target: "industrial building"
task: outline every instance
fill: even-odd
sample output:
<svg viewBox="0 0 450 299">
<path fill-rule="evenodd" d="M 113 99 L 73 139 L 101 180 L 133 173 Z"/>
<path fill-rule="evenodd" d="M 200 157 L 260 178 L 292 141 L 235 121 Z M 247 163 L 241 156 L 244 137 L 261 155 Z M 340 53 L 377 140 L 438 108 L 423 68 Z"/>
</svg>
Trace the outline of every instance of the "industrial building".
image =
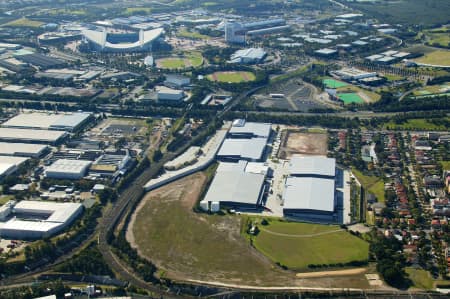
<svg viewBox="0 0 450 299">
<path fill-rule="evenodd" d="M 0 127 L 0 141 L 15 142 L 35 143 L 42 144 L 58 144 L 67 137 L 67 132 L 61 131 L 39 130 L 32 129 L 28 129 L 6 128 Z"/>
<path fill-rule="evenodd" d="M 267 139 L 263 138 L 226 138 L 217 154 L 217 159 L 223 161 L 229 161 L 229 162 L 242 160 L 258 162 L 263 160 L 267 142 Z"/>
<path fill-rule="evenodd" d="M 115 34 L 111 34 L 106 31 L 106 29 L 100 30 L 84 30 L 82 34 L 84 39 L 91 47 L 94 51 L 103 52 L 120 52 L 118 53 L 134 52 L 151 51 L 154 43 L 163 34 L 164 30 L 160 28 L 147 31 L 141 30 L 138 32 Z"/>
<path fill-rule="evenodd" d="M 56 130 L 74 132 L 80 129 L 89 121 L 91 117 L 91 113 L 80 112 L 72 113 L 50 113 L 52 114 L 44 113 L 33 112 L 31 113 L 22 113 L 12 118 L 0 125 L 4 128 L 36 129 L 49 130 Z"/>
<path fill-rule="evenodd" d="M 25 157 L 0 156 L 0 178 L 2 178 L 12 174 L 26 161 L 29 159 Z"/>
<path fill-rule="evenodd" d="M 185 94 L 183 90 L 178 90 L 170 88 L 163 86 L 159 86 L 161 87 L 157 87 L 157 101 L 159 102 L 174 103 L 178 103 L 182 101 L 185 97 Z"/>
<path fill-rule="evenodd" d="M 271 123 L 264 123 L 248 122 L 243 119 L 235 119 L 228 133 L 228 138 L 264 138 L 269 139 L 271 132 Z"/>
<path fill-rule="evenodd" d="M 53 164 L 46 168 L 45 173 L 46 178 L 62 179 L 80 179 L 84 177 L 92 162 L 87 160 L 77 160 L 59 159 L 53 163 Z"/>
<path fill-rule="evenodd" d="M 223 207 L 233 208 L 239 210 L 245 210 L 254 211 L 263 209 L 263 199 L 265 187 L 265 176 L 264 174 L 247 171 L 248 162 L 244 161 L 240 161 L 237 163 L 220 163 L 213 180 L 204 198 L 200 203 L 200 207 L 206 211 L 217 212 Z M 250 168 L 254 170 L 254 166 Z"/>
<path fill-rule="evenodd" d="M 6 222 L 0 223 L 0 235 L 2 238 L 21 239 L 40 239 L 49 237 L 65 229 L 83 212 L 83 208 L 82 204 L 76 203 L 60 203 L 40 201 L 30 201 L 24 200 L 18 203 L 11 202 L 1 213 L 3 217 L 3 221 L 9 218 Z"/>
<path fill-rule="evenodd" d="M 233 22 L 227 22 L 225 25 L 225 39 L 227 43 L 231 43 L 242 44 L 246 42 L 246 36 L 253 36 L 269 34 L 278 32 L 283 31 L 291 27 L 289 25 L 285 25 L 286 21 L 280 18 L 270 19 L 261 21 L 249 22 L 245 23 Z"/>
<path fill-rule="evenodd" d="M 351 81 L 354 80 L 361 80 L 361 79 L 377 77 L 378 74 L 375 72 L 368 72 L 354 68 L 344 68 L 340 70 L 333 71 L 333 75 L 334 74 L 343 80 Z"/>
<path fill-rule="evenodd" d="M 283 194 L 283 213 L 285 217 L 292 218 L 308 222 L 329 223 L 343 223 L 343 194 L 340 188 L 343 186 L 343 178 L 342 171 L 336 168 L 335 159 L 319 156 L 293 156 L 290 162 L 289 167 L 290 176 L 286 178 L 285 187 Z"/>
<path fill-rule="evenodd" d="M 190 83 L 190 78 L 188 77 L 176 74 L 167 74 L 164 83 L 164 85 L 170 88 L 174 88 L 177 89 L 183 88 L 189 85 Z"/>
<path fill-rule="evenodd" d="M 38 144 L 20 143 L 12 143 L 0 142 L 0 155 L 7 156 L 29 157 L 32 158 L 40 158 L 48 149 L 47 145 Z"/>
<path fill-rule="evenodd" d="M 229 63 L 244 64 L 254 64 L 259 63 L 263 61 L 267 54 L 262 48 L 247 48 L 249 49 L 245 49 L 239 50 L 232 54 L 230 58 Z"/>
</svg>

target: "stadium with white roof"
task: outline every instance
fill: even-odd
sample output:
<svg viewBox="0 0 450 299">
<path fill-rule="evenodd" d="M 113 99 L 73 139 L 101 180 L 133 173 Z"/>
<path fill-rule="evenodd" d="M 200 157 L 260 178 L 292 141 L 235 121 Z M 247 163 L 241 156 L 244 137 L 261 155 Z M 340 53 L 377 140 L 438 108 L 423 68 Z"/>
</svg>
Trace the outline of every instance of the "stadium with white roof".
<svg viewBox="0 0 450 299">
<path fill-rule="evenodd" d="M 85 30 L 82 32 L 85 43 L 86 41 L 90 45 L 92 50 L 100 52 L 119 52 L 123 53 L 128 52 L 134 52 L 151 51 L 154 42 L 163 34 L 164 30 L 161 28 L 150 30 L 141 30 L 138 32 L 113 34 L 107 32 L 106 29 L 98 30 Z"/>
</svg>

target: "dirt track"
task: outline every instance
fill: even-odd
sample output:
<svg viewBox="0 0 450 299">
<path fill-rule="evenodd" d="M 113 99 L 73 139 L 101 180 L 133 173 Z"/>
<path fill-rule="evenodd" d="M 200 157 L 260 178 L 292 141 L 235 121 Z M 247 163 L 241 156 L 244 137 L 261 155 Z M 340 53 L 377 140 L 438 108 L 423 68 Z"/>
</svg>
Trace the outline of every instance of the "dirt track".
<svg viewBox="0 0 450 299">
<path fill-rule="evenodd" d="M 356 268 L 352 269 L 341 270 L 331 271 L 325 271 L 315 272 L 301 273 L 297 273 L 296 276 L 298 278 L 320 278 L 325 277 L 336 276 L 353 275 L 362 274 L 366 272 L 366 268 Z"/>
</svg>

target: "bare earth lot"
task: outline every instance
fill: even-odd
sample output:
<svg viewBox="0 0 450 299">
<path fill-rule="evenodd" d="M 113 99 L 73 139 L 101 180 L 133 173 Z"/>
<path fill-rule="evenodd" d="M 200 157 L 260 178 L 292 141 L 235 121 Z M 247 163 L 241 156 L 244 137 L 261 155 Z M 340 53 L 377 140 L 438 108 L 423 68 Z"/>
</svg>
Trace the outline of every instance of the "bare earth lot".
<svg viewBox="0 0 450 299">
<path fill-rule="evenodd" d="M 282 133 L 282 139 L 281 146 L 279 152 L 279 158 L 284 159 L 289 159 L 293 155 L 297 154 L 310 155 L 327 155 L 327 134 L 311 133 L 306 133 L 288 130 Z"/>
<path fill-rule="evenodd" d="M 153 262 L 160 269 L 159 274 L 174 279 L 200 282 L 204 284 L 224 284 L 237 287 L 248 286 L 271 287 L 369 287 L 364 275 L 360 274 L 343 275 L 339 277 L 322 276 L 318 277 L 296 277 L 296 272 L 283 270 L 249 245 L 247 240 L 240 233 L 243 216 L 231 215 L 211 215 L 193 212 L 192 208 L 202 191 L 206 180 L 205 173 L 197 173 L 190 176 L 150 192 L 146 196 L 139 205 L 131 220 L 127 232 L 127 239 L 138 252 Z"/>
</svg>

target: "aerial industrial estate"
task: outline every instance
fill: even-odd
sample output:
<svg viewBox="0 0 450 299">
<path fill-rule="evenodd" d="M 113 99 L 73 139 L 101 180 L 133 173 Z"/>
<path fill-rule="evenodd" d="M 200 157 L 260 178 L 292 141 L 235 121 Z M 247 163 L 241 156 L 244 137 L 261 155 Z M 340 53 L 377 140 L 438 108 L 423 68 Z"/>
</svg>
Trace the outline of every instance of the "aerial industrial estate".
<svg viewBox="0 0 450 299">
<path fill-rule="evenodd" d="M 439 0 L 369 1 L 330 0 L 260 1 L 83 1 L 9 0 L 0 4 L 0 298 L 308 298 L 448 298 L 450 291 L 450 18 L 450 4 Z"/>
</svg>

